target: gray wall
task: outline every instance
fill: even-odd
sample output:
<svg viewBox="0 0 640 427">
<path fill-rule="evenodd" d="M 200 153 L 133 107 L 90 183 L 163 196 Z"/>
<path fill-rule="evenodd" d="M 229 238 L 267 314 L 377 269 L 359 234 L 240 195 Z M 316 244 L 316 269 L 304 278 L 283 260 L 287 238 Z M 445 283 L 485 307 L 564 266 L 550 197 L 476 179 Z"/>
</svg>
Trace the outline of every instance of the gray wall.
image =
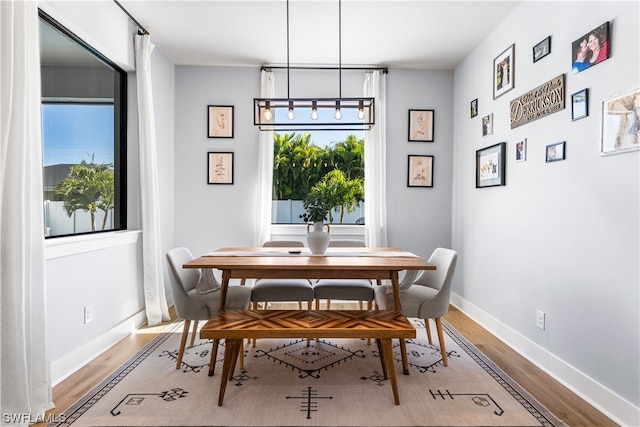
<svg viewBox="0 0 640 427">
<path fill-rule="evenodd" d="M 639 151 L 607 157 L 599 157 L 600 102 L 604 98 L 638 86 L 640 76 L 638 2 L 524 3 L 455 70 L 454 131 L 453 245 L 460 253 L 454 288 L 460 306 L 496 334 L 610 414 L 626 415 L 625 424 L 638 424 L 640 364 L 639 339 L 639 236 Z M 510 130 L 508 102 L 563 72 L 566 76 L 566 109 L 518 128 Z M 612 57 L 576 75 L 571 74 L 571 42 L 607 21 L 612 21 Z M 506 187 L 475 189 L 475 150 L 503 141 L 507 141 Z M 492 96 L 492 60 L 512 43 L 516 43 L 515 88 L 495 101 Z M 578 121 L 571 121 L 570 93 L 589 88 L 589 117 Z M 566 140 L 566 161 L 545 164 L 545 145 Z M 532 47 L 550 34 L 552 38 L 551 54 L 538 62 L 532 62 Z M 515 163 L 515 143 L 525 137 L 528 143 L 527 162 Z M 491 112 L 494 118 L 494 135 L 481 137 L 481 118 Z M 537 309 L 546 312 L 547 324 L 545 331 L 535 327 Z M 469 102 L 475 98 L 479 100 L 479 115 L 473 119 L 469 115 Z"/>
</svg>

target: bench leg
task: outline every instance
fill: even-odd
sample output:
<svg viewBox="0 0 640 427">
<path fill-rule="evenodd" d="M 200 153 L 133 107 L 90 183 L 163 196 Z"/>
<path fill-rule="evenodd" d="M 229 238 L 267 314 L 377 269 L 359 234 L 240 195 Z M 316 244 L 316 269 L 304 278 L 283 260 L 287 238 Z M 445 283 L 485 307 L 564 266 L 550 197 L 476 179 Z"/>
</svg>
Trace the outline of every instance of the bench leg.
<svg viewBox="0 0 640 427">
<path fill-rule="evenodd" d="M 396 405 L 400 405 L 399 397 L 397 381 L 395 373 L 392 350 L 391 339 L 385 338 L 386 339 L 381 339 L 381 343 L 385 357 L 387 368 L 388 375 L 390 380 L 394 397 L 394 401 Z"/>
<path fill-rule="evenodd" d="M 387 365 L 383 348 L 382 343 L 380 339 L 376 339 L 377 344 L 380 357 L 381 365 L 382 367 L 383 379 L 387 380 L 388 378 Z"/>
<path fill-rule="evenodd" d="M 212 350 L 209 367 L 208 376 L 213 376 L 215 368 L 217 356 L 219 339 L 214 339 L 213 341 Z"/>
<path fill-rule="evenodd" d="M 404 375 L 409 375 L 409 371 L 408 360 L 406 342 L 404 338 L 400 338 L 399 340 L 400 344 L 401 358 L 402 358 L 403 372 Z"/>
<path fill-rule="evenodd" d="M 237 354 L 238 340 L 225 340 L 225 352 L 224 356 L 223 369 L 220 381 L 220 386 L 218 402 L 218 406 L 222 406 L 223 401 L 227 383 L 233 374 L 233 367 L 235 364 L 235 355 L 237 358 Z"/>
</svg>

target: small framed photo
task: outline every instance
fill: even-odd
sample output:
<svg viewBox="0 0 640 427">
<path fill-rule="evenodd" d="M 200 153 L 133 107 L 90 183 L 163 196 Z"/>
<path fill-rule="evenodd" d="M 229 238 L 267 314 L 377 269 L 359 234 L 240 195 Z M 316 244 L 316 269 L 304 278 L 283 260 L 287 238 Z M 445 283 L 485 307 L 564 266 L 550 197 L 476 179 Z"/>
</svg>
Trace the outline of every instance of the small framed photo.
<svg viewBox="0 0 640 427">
<path fill-rule="evenodd" d="M 538 61 L 551 53 L 551 36 L 548 36 L 533 47 L 533 61 L 534 63 Z"/>
<path fill-rule="evenodd" d="M 506 142 L 502 142 L 476 151 L 476 188 L 480 188 L 498 186 L 504 186 L 506 181 L 505 176 Z"/>
<path fill-rule="evenodd" d="M 432 142 L 434 141 L 434 110 L 421 110 L 409 109 L 409 132 L 408 139 L 409 141 Z"/>
<path fill-rule="evenodd" d="M 233 184 L 234 172 L 234 152 L 208 152 L 207 183 L 210 184 Z"/>
<path fill-rule="evenodd" d="M 493 133 L 493 115 L 492 113 L 488 115 L 487 115 L 482 118 L 482 135 L 483 137 L 492 135 Z"/>
<path fill-rule="evenodd" d="M 512 44 L 495 58 L 493 62 L 493 98 L 496 99 L 514 88 L 515 68 L 515 44 Z"/>
<path fill-rule="evenodd" d="M 524 139 L 515 143 L 515 162 L 522 162 L 526 161 L 527 145 L 527 141 L 528 140 Z"/>
<path fill-rule="evenodd" d="M 478 99 L 476 98 L 470 102 L 470 117 L 472 118 L 477 116 L 478 112 Z"/>
<path fill-rule="evenodd" d="M 547 145 L 546 148 L 546 161 L 547 163 L 551 162 L 560 161 L 565 159 L 565 141 L 561 141 L 556 143 Z"/>
<path fill-rule="evenodd" d="M 586 88 L 571 94 L 571 111 L 572 121 L 575 121 L 584 118 L 588 116 L 588 89 Z"/>
<path fill-rule="evenodd" d="M 408 187 L 433 187 L 433 168 L 434 156 L 430 155 L 408 155 Z"/>
<path fill-rule="evenodd" d="M 572 73 L 578 73 L 587 69 L 609 58 L 611 53 L 610 30 L 609 21 L 603 24 L 577 39 L 572 44 Z"/>
<path fill-rule="evenodd" d="M 640 88 L 636 88 L 605 99 L 602 103 L 601 133 L 600 152 L 601 155 L 618 154 L 633 151 L 640 149 Z"/>
<path fill-rule="evenodd" d="M 208 105 L 208 138 L 233 138 L 234 118 L 234 106 L 224 106 Z"/>
</svg>

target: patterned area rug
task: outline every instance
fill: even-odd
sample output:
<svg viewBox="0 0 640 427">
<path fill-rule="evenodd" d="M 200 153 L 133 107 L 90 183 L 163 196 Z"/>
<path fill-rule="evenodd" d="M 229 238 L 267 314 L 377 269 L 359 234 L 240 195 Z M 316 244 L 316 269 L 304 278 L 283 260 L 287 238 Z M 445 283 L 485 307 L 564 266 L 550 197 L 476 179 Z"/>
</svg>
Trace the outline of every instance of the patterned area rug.
<svg viewBox="0 0 640 427">
<path fill-rule="evenodd" d="M 236 375 L 228 385 L 223 406 L 217 406 L 217 402 L 224 343 L 220 347 L 215 377 L 207 377 L 212 342 L 203 340 L 186 350 L 181 369 L 174 369 L 183 323 L 178 322 L 154 340 L 107 379 L 66 411 L 55 426 L 333 426 L 565 426 L 448 324 L 443 320 L 449 366 L 443 367 L 439 347 L 428 343 L 423 321 L 412 318 L 419 337 L 406 343 L 410 366 L 410 375 L 402 375 L 399 347 L 396 339 L 394 350 L 401 405 L 395 406 L 389 381 L 383 379 L 377 346 L 364 340 L 344 339 L 322 339 L 307 346 L 306 340 L 258 340 L 256 347 L 245 344 L 245 369 L 236 368 Z"/>
</svg>

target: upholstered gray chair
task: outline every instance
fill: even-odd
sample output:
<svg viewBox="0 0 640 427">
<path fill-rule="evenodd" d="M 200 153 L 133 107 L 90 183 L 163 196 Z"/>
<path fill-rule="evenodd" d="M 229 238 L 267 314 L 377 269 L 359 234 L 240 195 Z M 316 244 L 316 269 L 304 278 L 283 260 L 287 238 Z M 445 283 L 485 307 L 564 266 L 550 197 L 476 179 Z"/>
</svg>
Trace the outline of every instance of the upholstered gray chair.
<svg viewBox="0 0 640 427">
<path fill-rule="evenodd" d="M 412 285 L 405 289 L 401 287 L 400 300 L 402 307 L 402 313 L 407 317 L 415 317 L 424 319 L 430 345 L 431 343 L 431 336 L 428 319 L 434 319 L 436 325 L 444 367 L 448 365 L 442 328 L 441 319 L 448 311 L 450 300 L 452 279 L 457 261 L 457 252 L 450 249 L 436 248 L 427 262 L 436 266 L 436 270 L 424 270 Z M 375 288 L 375 299 L 379 309 L 394 309 L 393 293 L 388 285 L 383 285 Z M 401 339 L 401 351 L 406 355 L 406 344 Z"/>
<path fill-rule="evenodd" d="M 182 266 L 194 258 L 188 248 L 179 247 L 167 251 L 167 258 L 171 273 L 171 284 L 177 315 L 185 321 L 176 365 L 176 369 L 180 368 L 191 322 L 194 321 L 191 343 L 193 345 L 199 320 L 208 320 L 219 312 L 220 292 L 216 288 L 216 283 L 210 284 L 208 292 L 201 294 L 195 289 L 204 276 L 199 269 L 186 269 Z M 239 286 L 229 286 L 227 295 L 225 307 L 232 309 L 248 309 L 250 301 L 251 288 Z M 217 341 L 214 341 L 212 361 L 215 361 L 215 354 L 217 350 Z M 209 280 L 213 279 L 213 275 L 209 274 Z"/>
<path fill-rule="evenodd" d="M 320 300 L 327 300 L 326 308 L 330 309 L 331 299 L 338 300 L 359 301 L 361 310 L 363 301 L 367 301 L 367 309 L 372 309 L 372 304 L 374 299 L 374 295 L 372 283 L 368 280 L 364 279 L 322 279 L 317 281 L 314 287 L 314 294 L 316 309 L 320 309 Z M 365 247 L 365 243 L 361 240 L 331 240 L 328 247 Z"/>
</svg>

